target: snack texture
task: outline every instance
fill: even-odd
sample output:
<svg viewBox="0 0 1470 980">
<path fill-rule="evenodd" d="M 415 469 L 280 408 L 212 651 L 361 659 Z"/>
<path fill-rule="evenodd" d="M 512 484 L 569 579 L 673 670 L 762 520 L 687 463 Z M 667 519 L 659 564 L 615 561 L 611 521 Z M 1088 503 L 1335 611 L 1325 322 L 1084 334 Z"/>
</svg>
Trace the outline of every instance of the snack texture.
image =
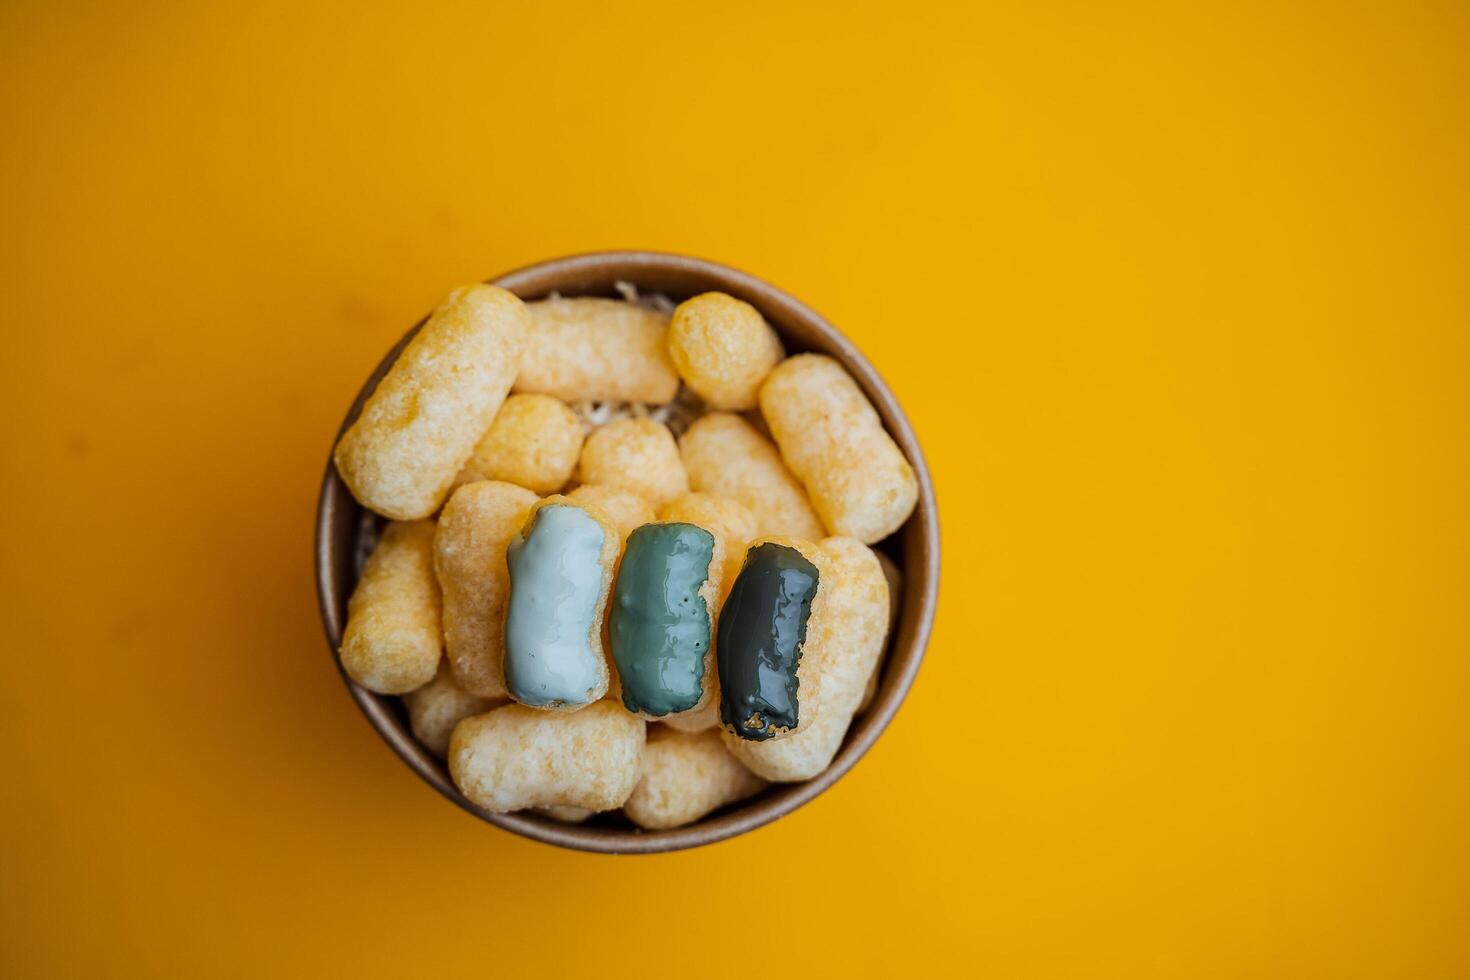
<svg viewBox="0 0 1470 980">
<path fill-rule="evenodd" d="M 360 685 L 379 694 L 404 694 L 429 682 L 435 675 L 442 649 L 439 591 L 432 568 L 434 525 L 431 521 L 389 522 L 370 556 L 349 601 L 347 621 L 339 656 L 344 670 Z"/>
<path fill-rule="evenodd" d="M 691 734 L 717 728 L 720 724 L 720 704 L 717 673 L 713 680 L 711 701 L 704 707 L 691 712 L 660 719 L 661 722 L 670 728 L 687 734 Z"/>
<path fill-rule="evenodd" d="M 518 485 L 543 496 L 560 491 L 571 477 L 581 450 L 584 435 L 581 423 L 566 404 L 550 396 L 531 394 L 514 394 L 505 400 L 487 431 L 477 444 L 471 458 L 456 479 L 457 485 L 482 480 L 499 480 Z"/>
<path fill-rule="evenodd" d="M 649 732 L 644 751 L 641 779 L 624 805 L 624 811 L 635 824 L 647 830 L 667 829 L 692 823 L 720 807 L 749 797 L 765 786 L 766 782 L 751 772 L 726 750 L 718 733 L 713 731 L 691 735 L 667 729 Z"/>
<path fill-rule="evenodd" d="M 663 404 L 673 400 L 680 383 L 667 350 L 668 314 L 640 305 L 608 298 L 585 297 L 577 298 L 551 298 L 527 304 L 530 320 L 529 341 L 514 390 L 550 395 L 568 403 L 589 400 Z"/>
<path fill-rule="evenodd" d="M 501 699 L 507 696 L 503 667 L 504 647 L 503 626 L 510 585 L 505 549 L 538 499 L 532 491 L 501 481 L 481 481 L 461 486 L 452 495 L 441 513 L 434 539 L 434 569 L 443 594 L 443 623 L 446 652 L 456 680 L 470 694 Z"/>
<path fill-rule="evenodd" d="M 441 661 L 435 677 L 427 684 L 403 696 L 413 733 L 422 744 L 441 759 L 445 757 L 453 729 L 462 719 L 486 712 L 504 702 L 505 698 L 484 698 L 466 693 L 455 682 L 447 661 Z"/>
<path fill-rule="evenodd" d="M 667 426 L 646 418 L 629 418 L 612 422 L 599 428 L 588 437 L 582 451 L 578 474 L 581 482 L 609 486 L 627 490 L 642 496 L 655 510 L 689 490 L 689 481 L 675 440 Z"/>
<path fill-rule="evenodd" d="M 597 484 L 583 484 L 570 491 L 566 496 L 572 502 L 593 507 L 610 519 L 616 528 L 620 542 L 624 541 L 633 530 L 655 520 L 654 510 L 644 498 L 630 491 Z"/>
<path fill-rule="evenodd" d="M 574 713 L 545 711 L 513 703 L 460 722 L 451 736 L 448 761 L 451 777 L 462 793 L 475 804 L 492 812 L 506 812 L 533 807 L 578 807 L 595 812 L 622 806 L 638 782 L 646 724 L 613 701 L 600 701 Z"/>
<path fill-rule="evenodd" d="M 785 354 L 778 336 L 750 304 L 723 293 L 709 292 L 694 297 L 677 306 L 673 314 L 668 337 L 669 350 L 676 369 L 683 380 L 711 409 L 741 411 L 756 408 L 760 383 Z"/>
<path fill-rule="evenodd" d="M 578 464 L 578 478 L 583 483 L 611 486 L 638 494 L 656 510 L 674 498 L 689 491 L 689 479 L 669 427 L 651 419 L 618 419 L 589 434 Z"/>
<path fill-rule="evenodd" d="M 805 655 L 813 657 L 812 684 L 803 687 L 803 710 L 811 709 L 812 723 L 784 739 L 754 742 L 725 735 L 728 750 L 754 772 L 771 781 L 797 781 L 812 778 L 826 769 L 839 749 L 883 649 L 888 631 L 889 593 L 887 580 L 874 552 L 853 538 L 833 537 L 818 545 L 825 558 L 826 612 L 808 632 L 821 634 Z"/>
<path fill-rule="evenodd" d="M 679 441 L 679 448 L 692 490 L 733 498 L 755 514 L 757 534 L 818 540 L 827 534 L 800 481 L 787 467 L 775 445 L 740 416 L 717 412 L 698 418 Z"/>
<path fill-rule="evenodd" d="M 361 414 L 339 441 L 333 455 L 339 474 L 355 498 L 366 507 L 395 521 L 428 518 L 441 505 L 456 477 L 494 417 L 519 371 L 531 320 L 524 304 L 512 294 L 495 286 L 475 285 L 453 290 L 400 355 L 363 406 Z"/>
<path fill-rule="evenodd" d="M 884 428 L 877 413 L 855 381 L 837 361 L 824 355 L 802 354 L 783 361 L 767 378 L 760 392 L 761 411 L 789 468 L 802 481 L 821 519 L 834 534 L 853 537 L 870 545 L 897 530 L 915 509 L 919 487 L 912 467 Z"/>
</svg>

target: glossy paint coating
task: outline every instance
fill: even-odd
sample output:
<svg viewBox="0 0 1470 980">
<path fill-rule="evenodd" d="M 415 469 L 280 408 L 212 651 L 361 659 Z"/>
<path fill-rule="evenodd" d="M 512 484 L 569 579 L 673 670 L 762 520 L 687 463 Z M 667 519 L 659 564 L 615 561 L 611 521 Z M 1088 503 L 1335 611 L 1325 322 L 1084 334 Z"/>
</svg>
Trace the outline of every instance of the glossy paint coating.
<svg viewBox="0 0 1470 980">
<path fill-rule="evenodd" d="M 724 605 L 718 629 L 717 658 L 721 688 L 721 721 L 743 739 L 761 741 L 797 727 L 799 719 L 798 668 L 811 606 L 819 584 L 818 569 L 795 548 L 768 542 L 751 549 Z"/>
<path fill-rule="evenodd" d="M 554 504 L 538 509 L 529 530 L 519 533 L 507 549 L 510 591 L 505 630 L 505 670 L 507 689 L 516 700 L 529 706 L 550 707 L 590 703 L 601 678 L 599 667 L 600 648 L 592 644 L 593 623 L 602 589 L 603 569 L 599 561 L 605 535 L 603 527 L 583 509 L 568 504 Z"/>
<path fill-rule="evenodd" d="M 624 706 L 629 710 L 659 716 L 691 710 L 702 698 L 705 681 L 705 663 L 712 639 L 712 616 L 700 589 L 708 582 L 715 541 L 709 530 L 687 523 L 644 524 L 629 535 L 619 570 L 609 632 L 613 656 L 620 676 Z"/>
</svg>

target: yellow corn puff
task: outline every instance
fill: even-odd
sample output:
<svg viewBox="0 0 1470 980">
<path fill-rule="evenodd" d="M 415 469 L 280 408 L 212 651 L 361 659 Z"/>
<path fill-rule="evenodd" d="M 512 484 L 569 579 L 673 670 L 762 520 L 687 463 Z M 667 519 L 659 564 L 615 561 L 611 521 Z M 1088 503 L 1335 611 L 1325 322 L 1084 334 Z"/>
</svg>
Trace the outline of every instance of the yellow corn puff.
<svg viewBox="0 0 1470 980">
<path fill-rule="evenodd" d="M 530 394 L 516 394 L 507 398 L 455 482 L 460 485 L 479 480 L 500 480 L 521 486 L 543 495 L 560 491 L 571 477 L 581 450 L 584 434 L 581 423 L 566 404 L 550 396 Z"/>
<path fill-rule="evenodd" d="M 789 469 L 802 481 L 821 519 L 834 534 L 852 537 L 869 544 L 880 540 L 900 527 L 916 506 L 918 486 L 915 474 L 859 386 L 837 361 L 824 355 L 804 354 L 789 358 L 772 371 L 761 388 L 760 399 L 762 413 Z"/>
<path fill-rule="evenodd" d="M 766 785 L 765 781 L 751 772 L 726 750 L 718 733 L 713 731 L 692 735 L 666 729 L 656 729 L 649 733 L 644 751 L 641 778 L 624 805 L 624 812 L 636 825 L 649 830 L 667 829 L 693 823 L 719 807 L 751 796 Z"/>
<path fill-rule="evenodd" d="M 548 299 L 527 304 L 532 328 L 515 390 L 550 395 L 566 402 L 597 400 L 664 404 L 674 399 L 679 380 L 667 350 L 666 339 L 669 315 L 623 300 L 585 297 Z"/>
<path fill-rule="evenodd" d="M 579 462 L 578 479 L 583 483 L 618 487 L 641 495 L 656 509 L 689 490 L 689 483 L 677 444 L 667 426 L 647 418 L 630 418 L 612 422 L 593 431 L 584 444 Z"/>
<path fill-rule="evenodd" d="M 434 540 L 434 568 L 443 593 L 443 620 L 446 651 L 457 683 L 469 694 L 503 699 L 507 694 L 503 670 L 503 625 L 509 590 L 509 576 L 505 555 L 508 543 L 523 524 L 531 507 L 537 502 L 536 494 L 522 487 L 499 481 L 481 481 L 464 485 L 453 493 L 441 514 Z"/>
<path fill-rule="evenodd" d="M 814 615 L 808 625 L 808 644 L 803 656 L 814 656 L 810 687 L 802 678 L 802 712 L 812 711 L 812 722 L 783 739 L 760 742 L 746 741 L 725 732 L 725 743 L 735 757 L 760 776 L 773 781 L 798 781 L 815 777 L 829 765 L 841 743 L 884 646 L 889 613 L 888 583 L 873 551 L 855 539 L 837 537 L 825 539 L 818 547 L 827 559 L 822 569 L 826 607 L 820 620 Z"/>
<path fill-rule="evenodd" d="M 627 537 L 634 529 L 655 519 L 655 513 L 645 498 L 631 491 L 597 484 L 583 484 L 568 492 L 567 499 L 579 504 L 589 504 L 604 513 L 617 528 L 620 542 L 625 542 Z"/>
<path fill-rule="evenodd" d="M 432 521 L 389 522 L 365 566 L 348 604 L 348 617 L 340 652 L 342 667 L 358 684 L 379 694 L 404 694 L 433 680 L 441 655 L 440 597 L 432 566 L 432 552 L 435 527 Z"/>
<path fill-rule="evenodd" d="M 719 727 L 720 706 L 718 692 L 718 676 L 712 679 L 712 699 L 705 707 L 685 714 L 670 716 L 660 720 L 671 728 L 687 734 L 692 734 Z"/>
<path fill-rule="evenodd" d="M 679 447 L 692 490 L 727 496 L 746 506 L 755 517 L 757 535 L 784 535 L 816 541 L 827 534 L 798 479 L 786 467 L 776 447 L 740 416 L 726 413 L 710 413 L 697 420 L 679 440 Z"/>
<path fill-rule="evenodd" d="M 741 411 L 756 407 L 760 383 L 785 354 L 780 340 L 756 309 L 749 304 L 723 293 L 713 292 L 696 296 L 679 305 L 673 313 L 668 336 L 670 355 L 681 378 L 711 409 Z"/>
<path fill-rule="evenodd" d="M 530 318 L 523 303 L 511 293 L 493 286 L 477 285 L 455 290 L 435 311 L 391 367 L 335 449 L 334 458 L 343 481 L 361 505 L 393 519 L 409 520 L 427 517 L 438 508 L 498 410 L 519 370 Z"/>
<path fill-rule="evenodd" d="M 611 701 L 598 701 L 575 713 L 544 711 L 512 703 L 460 722 L 451 736 L 448 761 L 452 779 L 467 799 L 488 811 L 505 812 L 534 807 L 571 806 L 600 811 L 620 807 L 638 783 L 646 724 Z"/>
<path fill-rule="evenodd" d="M 505 699 L 483 698 L 466 693 L 455 682 L 447 661 L 442 660 L 434 679 L 427 684 L 403 696 L 412 732 L 423 745 L 440 758 L 445 757 L 453 728 L 464 718 L 483 713 L 503 703 Z"/>
</svg>

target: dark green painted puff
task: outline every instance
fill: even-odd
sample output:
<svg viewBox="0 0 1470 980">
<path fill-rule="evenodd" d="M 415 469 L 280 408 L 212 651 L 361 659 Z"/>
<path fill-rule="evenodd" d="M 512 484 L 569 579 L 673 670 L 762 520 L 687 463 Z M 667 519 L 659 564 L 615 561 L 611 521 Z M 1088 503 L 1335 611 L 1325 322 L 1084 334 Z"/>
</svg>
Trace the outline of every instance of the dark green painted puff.
<svg viewBox="0 0 1470 980">
<path fill-rule="evenodd" d="M 695 708 L 702 696 L 705 682 L 705 661 L 712 641 L 711 612 L 700 590 L 708 580 L 715 542 L 710 532 L 691 523 L 665 523 L 640 526 L 628 537 L 619 570 L 609 628 L 611 648 L 620 677 L 623 701 L 628 710 L 658 717 Z"/>
<path fill-rule="evenodd" d="M 721 720 L 742 738 L 760 742 L 799 725 L 798 670 L 811 604 L 819 585 L 818 569 L 795 548 L 769 542 L 751 549 L 722 609 L 718 631 L 717 660 L 721 691 Z"/>
</svg>

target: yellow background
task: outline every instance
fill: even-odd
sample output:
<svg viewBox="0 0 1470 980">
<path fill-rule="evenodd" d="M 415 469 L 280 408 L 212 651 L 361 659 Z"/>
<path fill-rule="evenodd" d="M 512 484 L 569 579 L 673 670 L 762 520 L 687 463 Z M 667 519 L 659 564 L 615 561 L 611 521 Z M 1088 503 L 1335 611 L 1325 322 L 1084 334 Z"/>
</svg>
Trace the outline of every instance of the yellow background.
<svg viewBox="0 0 1470 980">
<path fill-rule="evenodd" d="M 104 4 L 6 1 L 0 8 L 0 307 L 3 311 L 3 746 L 0 750 L 0 972 L 10 976 L 530 976 L 554 963 L 610 976 L 979 974 L 1000 977 L 1462 977 L 1470 974 L 1470 800 L 1467 796 L 1467 312 L 1469 13 L 1463 4 L 962 5 L 594 3 Z M 453 286 L 545 257 L 603 247 L 651 247 L 713 257 L 774 280 L 826 313 L 865 349 L 909 408 L 941 493 L 945 557 L 940 623 L 913 696 L 874 752 L 835 789 L 777 826 L 698 852 L 629 860 L 560 852 L 485 827 L 429 791 L 377 740 L 344 693 L 320 635 L 310 570 L 312 507 L 332 434 L 360 381 L 399 334 Z"/>
</svg>

